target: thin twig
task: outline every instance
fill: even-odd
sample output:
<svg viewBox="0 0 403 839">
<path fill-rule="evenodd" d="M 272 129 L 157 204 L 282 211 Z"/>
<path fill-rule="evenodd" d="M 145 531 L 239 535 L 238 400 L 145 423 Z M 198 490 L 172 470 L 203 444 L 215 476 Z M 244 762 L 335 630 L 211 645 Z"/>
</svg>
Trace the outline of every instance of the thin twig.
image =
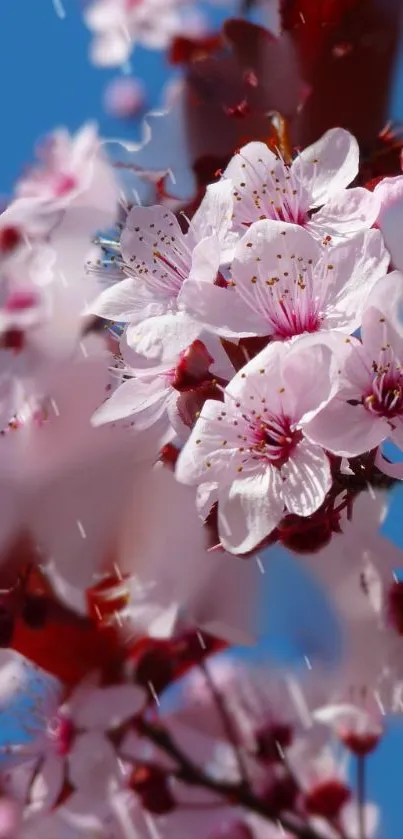
<svg viewBox="0 0 403 839">
<path fill-rule="evenodd" d="M 245 761 L 238 740 L 237 732 L 224 698 L 217 687 L 208 669 L 208 666 L 204 660 L 198 665 L 203 674 L 216 706 L 226 736 L 233 749 L 238 766 L 240 776 L 244 785 L 248 787 L 249 783 L 248 774 Z"/>
<path fill-rule="evenodd" d="M 146 737 L 171 757 L 175 759 L 178 765 L 178 770 L 174 771 L 175 776 L 189 785 L 202 787 L 222 796 L 234 805 L 244 807 L 278 826 L 280 824 L 285 831 L 292 834 L 299 839 L 325 839 L 320 834 L 309 826 L 295 820 L 290 816 L 284 816 L 272 811 L 265 802 L 256 797 L 251 790 L 242 784 L 222 782 L 211 777 L 190 760 L 179 748 L 172 738 L 168 731 L 160 726 L 156 726 L 142 718 L 136 721 L 138 733 Z"/>
</svg>

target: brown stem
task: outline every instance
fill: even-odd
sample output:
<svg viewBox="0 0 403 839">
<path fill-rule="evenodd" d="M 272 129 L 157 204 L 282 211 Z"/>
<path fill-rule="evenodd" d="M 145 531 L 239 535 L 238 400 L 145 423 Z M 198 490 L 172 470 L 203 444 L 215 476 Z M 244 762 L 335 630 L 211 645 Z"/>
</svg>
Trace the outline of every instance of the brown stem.
<svg viewBox="0 0 403 839">
<path fill-rule="evenodd" d="M 191 786 L 197 786 L 207 789 L 225 798 L 229 803 L 243 807 L 272 822 L 277 825 L 281 824 L 284 830 L 301 839 L 325 839 L 309 826 L 304 824 L 290 816 L 281 815 L 271 810 L 263 801 L 256 797 L 250 789 L 243 784 L 222 782 L 211 777 L 190 760 L 179 748 L 170 735 L 164 728 L 152 724 L 143 718 L 136 721 L 137 730 L 139 734 L 146 737 L 171 757 L 175 759 L 179 768 L 174 772 L 175 776 Z"/>
</svg>

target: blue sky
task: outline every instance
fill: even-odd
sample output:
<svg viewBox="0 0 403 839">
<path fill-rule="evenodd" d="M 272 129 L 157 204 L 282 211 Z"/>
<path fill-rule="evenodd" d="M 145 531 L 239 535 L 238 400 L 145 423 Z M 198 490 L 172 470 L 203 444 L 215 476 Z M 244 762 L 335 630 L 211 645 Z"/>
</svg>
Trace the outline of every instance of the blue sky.
<svg viewBox="0 0 403 839">
<path fill-rule="evenodd" d="M 120 123 L 106 116 L 102 110 L 102 95 L 105 84 L 117 72 L 93 69 L 88 60 L 89 35 L 80 18 L 80 0 L 63 0 L 66 16 L 62 21 L 57 15 L 52 0 L 3 0 L 0 52 L 0 65 L 2 118 L 0 168 L 0 195 L 9 195 L 15 180 L 26 163 L 31 162 L 36 141 L 55 127 L 64 126 L 74 130 L 89 118 L 97 120 L 102 136 L 138 136 L 138 126 Z M 286 614 L 292 614 L 295 620 L 302 615 L 312 637 L 319 631 L 325 635 L 331 644 L 337 645 L 337 633 L 326 615 L 324 602 L 312 584 L 303 580 L 303 573 L 297 563 L 293 571 L 291 560 L 279 555 L 271 565 L 264 579 L 268 590 L 276 589 L 276 605 L 265 618 L 271 641 L 268 648 L 287 656 L 292 648 L 292 628 Z M 397 724 L 371 763 L 370 780 L 377 798 L 383 802 L 384 839 L 400 839 L 403 822 L 401 803 L 403 784 L 402 752 L 403 735 Z M 132 72 L 145 78 L 151 107 L 160 102 L 159 94 L 169 72 L 163 57 L 157 54 L 148 54 L 139 49 L 132 59 Z M 403 545 L 403 534 L 400 527 L 403 488 L 395 492 L 390 516 L 385 529 L 389 536 Z M 400 89 L 397 85 L 393 101 L 393 111 L 396 116 L 403 112 L 400 105 Z"/>
</svg>

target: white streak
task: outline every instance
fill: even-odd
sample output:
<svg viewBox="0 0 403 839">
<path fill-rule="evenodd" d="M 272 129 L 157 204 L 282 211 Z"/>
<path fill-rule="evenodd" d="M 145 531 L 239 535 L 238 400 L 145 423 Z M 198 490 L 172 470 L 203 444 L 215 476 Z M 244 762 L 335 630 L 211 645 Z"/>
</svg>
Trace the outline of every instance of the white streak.
<svg viewBox="0 0 403 839">
<path fill-rule="evenodd" d="M 260 572 L 263 574 L 265 574 L 265 569 L 261 559 L 258 555 L 256 558 L 256 562 Z"/>
<path fill-rule="evenodd" d="M 61 1 L 62 0 L 53 0 L 53 4 L 55 11 L 57 15 L 60 19 L 64 19 L 66 17 L 66 13 Z"/>
<path fill-rule="evenodd" d="M 305 654 L 304 659 L 305 661 L 308 669 L 311 670 L 312 670 L 312 665 L 310 659 Z"/>
<path fill-rule="evenodd" d="M 77 520 L 77 526 L 81 536 L 84 540 L 86 537 L 86 533 L 82 523 L 80 520 Z"/>
<path fill-rule="evenodd" d="M 157 705 L 160 706 L 160 704 L 158 696 L 152 683 L 150 682 L 147 683 L 150 691 Z"/>
</svg>

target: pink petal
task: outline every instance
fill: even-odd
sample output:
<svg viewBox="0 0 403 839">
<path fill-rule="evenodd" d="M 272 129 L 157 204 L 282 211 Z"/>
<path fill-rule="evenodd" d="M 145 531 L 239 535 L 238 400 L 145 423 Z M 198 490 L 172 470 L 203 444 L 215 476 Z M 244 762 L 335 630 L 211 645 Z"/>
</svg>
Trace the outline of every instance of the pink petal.
<svg viewBox="0 0 403 839">
<path fill-rule="evenodd" d="M 344 806 L 341 815 L 341 821 L 342 827 L 346 834 L 353 839 L 359 839 L 361 833 L 358 806 L 354 801 Z M 379 807 L 369 802 L 363 806 L 364 834 L 367 839 L 371 839 L 376 834 L 380 819 Z"/>
<path fill-rule="evenodd" d="M 300 296 L 295 289 L 302 265 L 317 265 L 322 252 L 314 237 L 301 226 L 269 220 L 262 220 L 253 224 L 237 245 L 232 267 L 232 278 L 235 283 L 235 291 L 241 298 L 245 306 L 245 325 L 248 325 L 248 310 L 257 315 L 263 320 L 258 334 L 272 334 L 287 338 L 300 332 L 313 331 L 308 325 L 310 316 L 316 314 L 316 308 L 306 312 L 308 292 L 304 289 Z M 297 312 L 297 323 L 291 323 L 287 320 L 282 303 L 285 294 L 297 302 L 293 307 Z"/>
<path fill-rule="evenodd" d="M 385 248 L 381 234 L 376 230 L 370 230 L 358 234 L 347 242 L 332 248 L 325 261 L 330 261 L 333 267 L 327 274 L 328 290 L 324 324 L 327 328 L 338 329 L 351 333 L 360 327 L 362 321 L 364 306 L 368 306 L 368 297 L 387 272 L 389 264 L 389 256 Z"/>
<path fill-rule="evenodd" d="M 334 389 L 335 374 L 333 368 L 333 356 L 329 347 L 321 343 L 321 335 L 297 338 L 282 361 L 282 374 L 285 391 L 283 397 L 283 403 L 287 412 L 294 422 L 308 422 L 329 400 Z"/>
<path fill-rule="evenodd" d="M 292 167 L 295 174 L 301 181 L 310 194 L 311 198 L 310 207 L 321 206 L 352 182 L 358 173 L 359 157 L 359 150 L 357 141 L 349 132 L 341 128 L 333 128 L 326 132 L 318 141 L 302 151 L 294 162 Z"/>
<path fill-rule="evenodd" d="M 118 76 L 109 82 L 104 92 L 104 106 L 107 113 L 116 118 L 131 118 L 136 116 L 145 108 L 146 102 L 146 94 L 144 84 L 140 78 Z"/>
<path fill-rule="evenodd" d="M 48 810 L 52 808 L 57 800 L 63 785 L 65 774 L 65 770 L 64 759 L 52 754 L 45 758 L 43 766 L 36 776 L 31 787 L 30 797 L 35 809 L 37 808 Z"/>
<path fill-rule="evenodd" d="M 144 318 L 162 314 L 166 311 L 164 304 L 158 300 L 154 300 L 150 293 L 141 293 L 146 291 L 141 281 L 131 278 L 127 278 L 104 290 L 88 307 L 88 312 L 109 320 L 120 322 L 135 322 Z"/>
<path fill-rule="evenodd" d="M 192 342 L 198 338 L 201 331 L 201 325 L 193 320 L 184 312 L 170 313 L 157 317 L 152 317 L 128 328 L 126 337 L 128 343 L 135 351 L 156 363 L 164 363 L 177 357 L 180 352 L 188 347 Z"/>
<path fill-rule="evenodd" d="M 381 348 L 387 343 L 391 345 L 398 358 L 403 356 L 403 329 L 402 325 L 403 293 L 403 274 L 398 271 L 393 271 L 378 281 L 372 290 L 366 302 L 366 310 L 364 314 L 362 326 L 362 338 L 364 346 L 368 353 L 372 355 L 375 361 L 381 353 Z"/>
<path fill-rule="evenodd" d="M 240 222 L 250 223 L 256 221 L 259 216 L 259 211 L 256 207 L 253 200 L 253 191 L 257 190 L 260 196 L 262 189 L 262 184 L 266 182 L 268 172 L 276 168 L 278 164 L 278 160 L 275 154 L 262 142 L 250 142 L 237 152 L 228 165 L 224 173 L 224 177 L 230 179 L 235 192 L 242 200 L 238 201 L 236 196 L 234 203 L 234 211 L 236 219 Z"/>
<path fill-rule="evenodd" d="M 297 446 L 288 460 L 281 469 L 281 473 L 284 480 L 282 487 L 282 496 L 288 510 L 296 515 L 309 516 L 319 508 L 332 484 L 332 480 L 329 459 L 323 450 L 318 446 L 311 443 L 307 440 L 302 440 Z"/>
<path fill-rule="evenodd" d="M 133 685 L 124 685 L 94 689 L 88 692 L 79 705 L 75 712 L 74 720 L 78 727 L 86 729 L 100 729 L 104 731 L 108 731 L 116 727 L 138 713 L 144 704 L 145 698 L 143 690 Z"/>
<path fill-rule="evenodd" d="M 233 203 L 233 188 L 230 180 L 223 179 L 217 183 L 212 184 L 207 187 L 205 195 L 198 209 L 192 218 L 191 230 L 195 232 L 199 240 L 212 235 L 217 236 L 219 240 L 224 240 L 226 234 L 232 225 Z"/>
<path fill-rule="evenodd" d="M 378 218 L 378 225 L 384 237 L 386 245 L 390 253 L 393 266 L 399 270 L 403 270 L 403 246 L 401 233 L 403 224 L 403 176 L 397 177 L 386 177 L 375 188 L 374 193 L 380 202 L 380 208 Z"/>
<path fill-rule="evenodd" d="M 7 798 L 3 797 L 0 800 L 0 839 L 15 839 L 18 837 L 21 825 L 23 813 L 23 808 L 17 802 Z"/>
<path fill-rule="evenodd" d="M 304 433 L 312 441 L 318 443 L 331 452 L 343 457 L 357 456 L 374 448 L 383 440 L 389 437 L 390 429 L 386 421 L 381 417 L 377 417 L 366 410 L 364 406 L 360 405 L 353 406 L 348 404 L 343 398 L 335 397 L 319 414 L 304 427 Z"/>
<path fill-rule="evenodd" d="M 230 406 L 224 406 L 221 402 L 213 400 L 207 400 L 204 405 L 200 416 L 179 456 L 176 467 L 176 476 L 179 481 L 191 485 L 196 485 L 202 482 L 213 482 L 217 481 L 230 483 L 237 474 L 237 469 L 242 463 L 244 459 L 243 453 L 239 451 L 239 430 L 231 424 L 230 413 Z M 226 417 L 227 409 L 229 414 L 229 421 Z"/>
<path fill-rule="evenodd" d="M 157 205 L 152 207 L 133 207 L 127 217 L 125 226 L 121 238 L 121 251 L 124 260 L 136 273 L 139 269 L 146 283 L 149 276 L 160 281 L 163 286 L 167 285 L 167 273 L 178 292 L 184 278 L 189 273 L 191 261 L 191 254 L 184 235 L 174 214 L 162 206 Z"/>
<path fill-rule="evenodd" d="M 69 757 L 69 780 L 77 790 L 85 792 L 89 795 L 100 796 L 106 795 L 110 780 L 119 776 L 119 767 L 115 751 L 111 743 L 99 731 L 92 731 L 78 736 Z"/>
<path fill-rule="evenodd" d="M 121 419 L 133 416 L 133 423 L 135 427 L 139 431 L 149 427 L 159 420 L 167 410 L 167 400 L 172 390 L 163 378 L 157 377 L 153 382 L 145 383 L 135 378 L 123 382 L 95 413 L 92 418 L 92 423 L 95 427 Z"/>
<path fill-rule="evenodd" d="M 252 310 L 245 307 L 244 301 L 233 287 L 222 288 L 199 279 L 195 273 L 184 285 L 180 297 L 181 304 L 192 317 L 218 335 L 229 338 L 238 338 L 267 334 L 268 326 L 264 318 Z"/>
<path fill-rule="evenodd" d="M 403 480 L 403 462 L 390 462 L 384 458 L 382 453 L 380 449 L 378 449 L 375 459 L 375 466 L 382 472 L 392 478 L 399 480 Z"/>
<path fill-rule="evenodd" d="M 314 214 L 307 226 L 313 232 L 317 231 L 322 237 L 324 230 L 327 235 L 336 236 L 351 235 L 365 229 L 371 228 L 377 218 L 379 210 L 379 201 L 375 193 L 360 187 L 349 189 L 344 189 L 332 197 L 318 212 Z"/>
<path fill-rule="evenodd" d="M 277 469 L 269 466 L 263 471 L 234 480 L 229 487 L 219 487 L 218 521 L 220 540 L 225 549 L 236 554 L 249 552 L 265 539 L 277 525 L 283 513 L 284 506 L 281 498 L 282 484 L 280 473 Z"/>
<path fill-rule="evenodd" d="M 123 64 L 128 59 L 132 49 L 131 41 L 127 37 L 125 33 L 115 29 L 109 33 L 107 32 L 95 36 L 90 47 L 90 57 L 93 64 L 99 67 L 111 67 Z"/>
</svg>

